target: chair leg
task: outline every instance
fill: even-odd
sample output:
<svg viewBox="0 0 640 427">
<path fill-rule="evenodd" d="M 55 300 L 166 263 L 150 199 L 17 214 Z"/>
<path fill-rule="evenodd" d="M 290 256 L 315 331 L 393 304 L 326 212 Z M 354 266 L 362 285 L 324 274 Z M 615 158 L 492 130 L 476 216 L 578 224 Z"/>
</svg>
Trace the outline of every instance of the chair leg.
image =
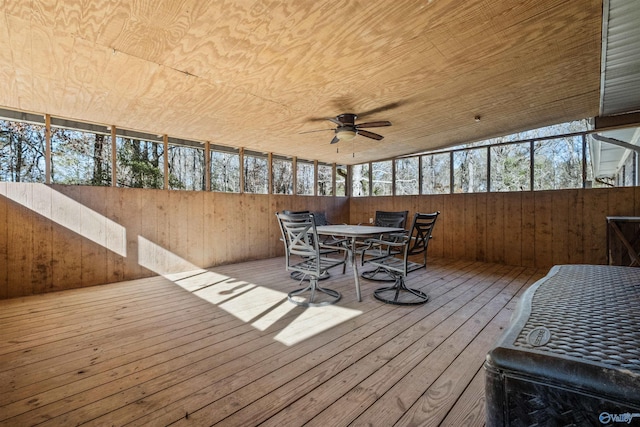
<svg viewBox="0 0 640 427">
<path fill-rule="evenodd" d="M 395 278 L 395 282 L 393 286 L 380 288 L 374 291 L 374 297 L 379 300 L 386 303 L 398 305 L 418 305 L 426 303 L 429 299 L 429 296 L 420 290 L 409 288 L 405 285 L 404 277 L 397 275 Z"/>
<path fill-rule="evenodd" d="M 385 269 L 381 267 L 377 267 L 375 270 L 367 271 L 361 273 L 360 276 L 366 279 L 375 281 L 388 282 L 392 282 L 397 281 L 395 277 Z"/>
<path fill-rule="evenodd" d="M 344 252 L 343 263 L 342 274 L 345 274 L 346 270 L 346 266 L 348 261 L 348 252 L 346 249 Z"/>
<path fill-rule="evenodd" d="M 317 307 L 324 306 L 336 303 L 341 298 L 341 294 L 336 291 L 318 286 L 318 280 L 314 277 L 310 277 L 308 286 L 292 291 L 288 293 L 288 300 L 297 305 L 305 307 Z M 322 296 L 319 294 L 326 294 L 330 299 L 319 300 Z M 304 296 L 307 294 L 308 292 L 308 297 Z"/>
<path fill-rule="evenodd" d="M 290 273 L 290 277 L 294 280 L 298 281 L 309 280 L 309 279 L 306 274 L 296 271 L 294 271 Z M 318 280 L 325 280 L 329 278 L 330 278 L 330 273 L 326 269 L 319 278 Z"/>
</svg>

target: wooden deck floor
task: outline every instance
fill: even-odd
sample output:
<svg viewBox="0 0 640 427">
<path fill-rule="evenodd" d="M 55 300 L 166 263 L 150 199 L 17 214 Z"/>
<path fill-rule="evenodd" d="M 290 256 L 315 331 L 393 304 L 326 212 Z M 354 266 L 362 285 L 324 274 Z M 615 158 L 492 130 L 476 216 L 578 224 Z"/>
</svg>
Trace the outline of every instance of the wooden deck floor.
<svg viewBox="0 0 640 427">
<path fill-rule="evenodd" d="M 136 425 L 171 425 L 287 426 L 398 425 L 484 425 L 483 361 L 485 355 L 508 322 L 519 295 L 547 271 L 500 265 L 436 259 L 431 261 L 427 271 L 413 272 L 409 283 L 426 291 L 432 300 L 418 307 L 399 307 L 380 303 L 371 296 L 378 283 L 362 280 L 363 302 L 357 302 L 349 268 L 344 276 L 337 269 L 323 285 L 340 291 L 344 297 L 333 307 L 303 309 L 286 301 L 286 293 L 296 286 L 285 271 L 282 258 L 219 267 L 182 278 L 153 278 L 11 300 L 0 301 L 0 426 Z"/>
</svg>

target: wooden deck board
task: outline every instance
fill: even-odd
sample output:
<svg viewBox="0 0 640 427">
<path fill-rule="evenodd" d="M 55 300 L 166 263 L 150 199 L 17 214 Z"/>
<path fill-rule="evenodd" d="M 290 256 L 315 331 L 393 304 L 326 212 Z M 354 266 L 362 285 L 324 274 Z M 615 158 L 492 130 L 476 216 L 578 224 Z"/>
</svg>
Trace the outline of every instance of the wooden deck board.
<svg viewBox="0 0 640 427">
<path fill-rule="evenodd" d="M 0 327 L 7 328 L 0 337 L 0 382 L 10 385 L 0 390 L 0 425 L 214 425 L 346 425 L 350 423 L 380 425 L 484 425 L 484 377 L 481 369 L 485 354 L 506 325 L 519 294 L 547 271 L 476 262 L 432 259 L 427 270 L 412 273 L 410 284 L 430 294 L 430 302 L 418 307 L 401 307 L 380 303 L 371 296 L 378 283 L 362 280 L 363 302 L 357 302 L 350 267 L 344 275 L 337 271 L 322 285 L 340 291 L 344 297 L 336 305 L 320 309 L 303 309 L 286 301 L 286 293 L 297 286 L 284 270 L 281 258 L 218 267 L 200 275 L 172 280 L 159 277 L 16 299 L 0 301 Z M 335 320 L 331 327 L 314 329 Z"/>
<path fill-rule="evenodd" d="M 394 355 L 397 346 L 394 340 L 385 346 L 389 348 L 383 355 L 382 360 L 390 360 L 366 377 L 357 387 L 333 405 L 333 410 L 317 420 L 318 424 L 347 413 L 341 409 L 347 401 L 351 402 L 361 397 L 367 398 L 357 406 L 361 413 L 350 414 L 350 418 L 341 420 L 348 423 L 357 419 L 357 423 L 376 422 L 386 425 L 391 425 L 397 420 L 393 417 L 410 408 L 413 399 L 411 393 L 421 392 L 429 388 L 418 385 L 420 381 L 431 381 L 449 365 L 450 359 L 457 354 L 456 345 L 463 345 L 458 336 L 464 333 L 473 338 L 476 332 L 473 328 L 462 328 L 466 324 L 474 324 L 471 320 L 476 312 L 496 293 L 491 291 L 497 285 L 487 280 L 469 283 L 470 288 L 431 315 L 425 318 L 417 332 L 412 328 L 408 328 L 404 335 L 417 334 L 419 339 L 412 341 L 400 354 Z M 497 281 L 498 287 L 505 285 Z M 430 325 L 431 329 L 425 326 Z"/>
<path fill-rule="evenodd" d="M 315 393 L 310 393 L 290 408 L 268 422 L 273 425 L 284 425 L 300 419 L 302 413 L 311 411 L 314 418 L 323 399 L 334 400 L 341 396 L 341 400 L 348 400 L 352 402 L 363 400 L 357 408 L 367 404 L 368 400 L 376 399 L 379 394 L 379 390 L 372 390 L 363 382 L 370 381 L 385 389 L 384 381 L 390 381 L 404 369 L 410 368 L 412 352 L 400 353 L 413 345 L 420 345 L 415 343 L 431 333 L 436 336 L 438 331 L 434 331 L 449 314 L 463 300 L 459 298 L 457 303 L 451 304 L 456 293 L 455 288 L 434 298 L 430 305 L 424 306 L 422 310 L 415 310 L 376 333 L 384 338 L 376 341 L 370 347 L 358 352 L 360 358 L 347 368 L 347 371 L 336 377 L 334 381 L 325 381 Z M 346 419 L 350 414 L 343 410 L 343 404 L 331 402 L 335 411 L 329 410 L 319 419 L 330 420 L 347 423 L 351 419 Z M 464 275 L 449 281 L 450 285 L 470 279 Z M 283 418 L 286 412 L 290 413 L 288 420 Z M 433 291 L 430 296 L 435 297 Z M 467 293 L 467 297 L 472 293 Z"/>
</svg>

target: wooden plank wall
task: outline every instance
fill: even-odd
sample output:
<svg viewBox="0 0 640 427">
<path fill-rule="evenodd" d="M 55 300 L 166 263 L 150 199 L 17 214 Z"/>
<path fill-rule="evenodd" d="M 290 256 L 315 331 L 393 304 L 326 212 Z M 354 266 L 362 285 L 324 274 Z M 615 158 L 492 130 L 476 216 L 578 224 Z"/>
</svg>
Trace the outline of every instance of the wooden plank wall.
<svg viewBox="0 0 640 427">
<path fill-rule="evenodd" d="M 325 211 L 332 222 L 368 223 L 377 210 L 403 210 L 427 212 L 442 211 L 429 250 L 430 256 L 470 260 L 547 269 L 555 264 L 572 263 L 604 264 L 606 260 L 606 234 L 605 217 L 609 215 L 640 216 L 640 188 L 596 189 L 511 193 L 458 194 L 450 195 L 349 198 L 240 194 L 68 186 L 0 182 L 0 298 L 9 298 L 152 276 L 249 260 L 281 256 L 283 249 L 274 213 L 283 209 Z"/>
<path fill-rule="evenodd" d="M 462 259 L 538 268 L 549 268 L 554 265 L 571 263 L 606 264 L 606 216 L 640 216 L 640 187 L 634 187 L 607 189 L 578 189 L 532 192 L 496 193 L 352 198 L 350 202 L 351 223 L 364 223 L 374 216 L 376 210 L 409 210 L 412 217 L 415 212 L 441 211 L 429 249 L 429 256 Z"/>
<path fill-rule="evenodd" d="M 0 299 L 16 297 L 185 271 L 242 261 L 275 257 L 284 253 L 274 212 L 285 209 L 324 211 L 330 220 L 341 223 L 349 221 L 348 198 L 240 194 L 52 185 L 0 182 Z"/>
</svg>

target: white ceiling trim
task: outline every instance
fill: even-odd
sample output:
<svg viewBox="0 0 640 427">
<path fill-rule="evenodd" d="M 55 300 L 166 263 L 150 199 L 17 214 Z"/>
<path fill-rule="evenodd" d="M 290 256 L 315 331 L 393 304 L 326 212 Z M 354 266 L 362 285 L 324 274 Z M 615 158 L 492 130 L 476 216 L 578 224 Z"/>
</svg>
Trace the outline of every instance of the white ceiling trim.
<svg viewBox="0 0 640 427">
<path fill-rule="evenodd" d="M 601 117 L 640 111 L 640 24 L 640 1 L 612 0 L 603 0 L 601 72 L 601 81 L 599 113 Z M 638 150 L 630 146 L 639 146 L 640 127 L 602 132 L 593 135 L 590 145 L 595 178 L 613 177 L 618 173 L 631 154 Z"/>
</svg>

